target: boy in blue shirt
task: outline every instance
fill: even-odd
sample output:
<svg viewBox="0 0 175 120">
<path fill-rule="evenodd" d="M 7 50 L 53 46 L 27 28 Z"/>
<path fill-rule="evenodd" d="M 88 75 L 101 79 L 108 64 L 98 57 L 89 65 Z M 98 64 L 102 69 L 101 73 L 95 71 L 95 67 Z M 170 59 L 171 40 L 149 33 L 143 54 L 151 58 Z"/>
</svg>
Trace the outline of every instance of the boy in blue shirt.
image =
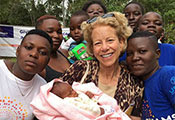
<svg viewBox="0 0 175 120">
<path fill-rule="evenodd" d="M 160 67 L 159 64 L 158 60 L 160 56 L 160 48 L 159 50 L 157 39 L 155 35 L 147 31 L 143 31 L 141 32 L 137 32 L 132 34 L 128 39 L 128 43 L 127 50 L 126 49 L 127 56 L 126 60 L 130 71 L 134 75 L 144 81 L 144 95 L 142 107 L 142 117 L 144 120 L 147 119 L 155 120 L 170 119 L 170 120 L 175 118 L 175 66 L 166 66 Z"/>
</svg>

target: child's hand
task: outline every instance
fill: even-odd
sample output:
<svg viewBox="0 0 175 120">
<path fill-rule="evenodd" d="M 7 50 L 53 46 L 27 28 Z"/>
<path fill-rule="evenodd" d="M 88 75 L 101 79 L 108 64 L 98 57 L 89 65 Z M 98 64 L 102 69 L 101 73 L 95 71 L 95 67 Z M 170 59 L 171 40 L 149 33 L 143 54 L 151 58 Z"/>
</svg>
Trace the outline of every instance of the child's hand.
<svg viewBox="0 0 175 120">
<path fill-rule="evenodd" d="M 94 94 L 89 91 L 85 92 L 85 94 L 91 99 L 93 96 L 94 98 Z"/>
</svg>

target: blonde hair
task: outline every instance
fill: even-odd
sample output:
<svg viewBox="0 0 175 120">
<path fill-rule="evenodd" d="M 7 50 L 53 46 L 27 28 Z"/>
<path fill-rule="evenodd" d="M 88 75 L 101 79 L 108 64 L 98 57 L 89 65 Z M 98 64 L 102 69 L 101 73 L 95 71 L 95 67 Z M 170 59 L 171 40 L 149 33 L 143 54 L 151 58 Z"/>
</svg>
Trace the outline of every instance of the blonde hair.
<svg viewBox="0 0 175 120">
<path fill-rule="evenodd" d="M 106 14 L 114 14 L 114 16 L 112 17 L 108 17 L 104 18 L 100 16 L 98 17 L 97 17 L 96 21 L 95 21 L 91 23 L 89 23 L 86 21 L 81 24 L 81 28 L 83 32 L 84 38 L 87 42 L 87 53 L 91 56 L 93 56 L 93 42 L 91 36 L 92 32 L 96 25 L 108 25 L 112 27 L 116 30 L 116 34 L 119 38 L 119 40 L 124 40 L 124 48 L 123 46 L 121 53 L 119 54 L 123 54 L 127 46 L 127 38 L 132 34 L 132 30 L 128 25 L 128 21 L 124 14 L 123 14 L 119 12 L 110 12 Z"/>
</svg>

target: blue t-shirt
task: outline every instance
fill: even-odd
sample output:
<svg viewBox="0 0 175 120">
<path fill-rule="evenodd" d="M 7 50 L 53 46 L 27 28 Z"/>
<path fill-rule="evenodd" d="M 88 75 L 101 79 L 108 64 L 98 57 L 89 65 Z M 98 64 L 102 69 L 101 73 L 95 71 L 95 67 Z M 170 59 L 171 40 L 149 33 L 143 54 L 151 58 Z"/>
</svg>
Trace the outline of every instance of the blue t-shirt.
<svg viewBox="0 0 175 120">
<path fill-rule="evenodd" d="M 148 119 L 159 120 L 163 120 L 169 118 L 170 120 L 174 118 L 175 118 L 175 66 L 164 66 L 155 72 L 151 77 L 144 81 L 144 88 L 145 86 L 144 93 L 144 98 L 142 106 L 142 117 L 144 120 Z M 156 119 L 157 118 L 159 119 Z"/>
<path fill-rule="evenodd" d="M 160 66 L 171 65 L 175 66 L 175 45 L 163 43 L 161 44 L 162 43 L 157 44 L 159 45 L 159 47 L 161 54 L 160 52 L 159 64 Z M 126 51 L 122 57 L 120 57 L 119 61 L 122 61 L 126 59 Z"/>
<path fill-rule="evenodd" d="M 175 45 L 163 43 L 161 45 L 159 42 L 159 47 L 161 54 L 160 52 L 159 65 L 161 66 L 170 65 L 174 65 L 175 67 Z"/>
</svg>

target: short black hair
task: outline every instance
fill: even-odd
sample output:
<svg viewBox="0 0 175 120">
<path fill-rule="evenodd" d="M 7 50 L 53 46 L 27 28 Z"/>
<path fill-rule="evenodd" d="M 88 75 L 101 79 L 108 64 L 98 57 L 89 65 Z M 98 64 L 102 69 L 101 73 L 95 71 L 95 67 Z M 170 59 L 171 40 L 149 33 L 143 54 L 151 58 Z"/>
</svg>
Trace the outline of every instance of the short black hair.
<svg viewBox="0 0 175 120">
<path fill-rule="evenodd" d="M 71 17 L 78 16 L 85 16 L 87 21 L 88 18 L 89 20 L 89 15 L 87 14 L 88 13 L 82 10 L 80 10 L 75 12 L 74 12 Z"/>
<path fill-rule="evenodd" d="M 51 19 L 56 19 L 57 20 L 56 16 L 50 15 L 45 15 L 41 16 L 37 19 L 35 27 L 37 30 L 39 26 L 40 27 L 42 24 L 44 20 Z"/>
<path fill-rule="evenodd" d="M 22 40 L 21 44 L 23 42 L 26 37 L 27 36 L 33 34 L 35 34 L 43 37 L 47 39 L 50 44 L 51 48 L 53 47 L 53 42 L 51 37 L 45 32 L 41 30 L 37 29 L 33 29 L 31 30 L 26 34 Z"/>
<path fill-rule="evenodd" d="M 156 36 L 152 33 L 147 31 L 140 31 L 138 32 L 134 32 L 129 38 L 128 36 L 127 42 L 134 38 L 143 37 L 148 37 L 154 46 L 152 47 L 155 47 L 156 50 L 158 47 L 158 40 Z"/>
<path fill-rule="evenodd" d="M 86 12 L 87 12 L 87 8 L 88 9 L 90 5 L 94 4 L 98 4 L 99 5 L 103 8 L 105 14 L 106 12 L 107 14 L 107 9 L 103 3 L 99 0 L 90 0 L 88 1 L 83 5 L 82 10 Z"/>
<path fill-rule="evenodd" d="M 125 10 L 126 7 L 131 4 L 135 4 L 139 6 L 141 8 L 142 16 L 145 12 L 145 9 L 143 5 L 141 3 L 134 1 L 130 1 L 132 2 L 127 3 L 124 8 L 123 10 Z"/>
</svg>

